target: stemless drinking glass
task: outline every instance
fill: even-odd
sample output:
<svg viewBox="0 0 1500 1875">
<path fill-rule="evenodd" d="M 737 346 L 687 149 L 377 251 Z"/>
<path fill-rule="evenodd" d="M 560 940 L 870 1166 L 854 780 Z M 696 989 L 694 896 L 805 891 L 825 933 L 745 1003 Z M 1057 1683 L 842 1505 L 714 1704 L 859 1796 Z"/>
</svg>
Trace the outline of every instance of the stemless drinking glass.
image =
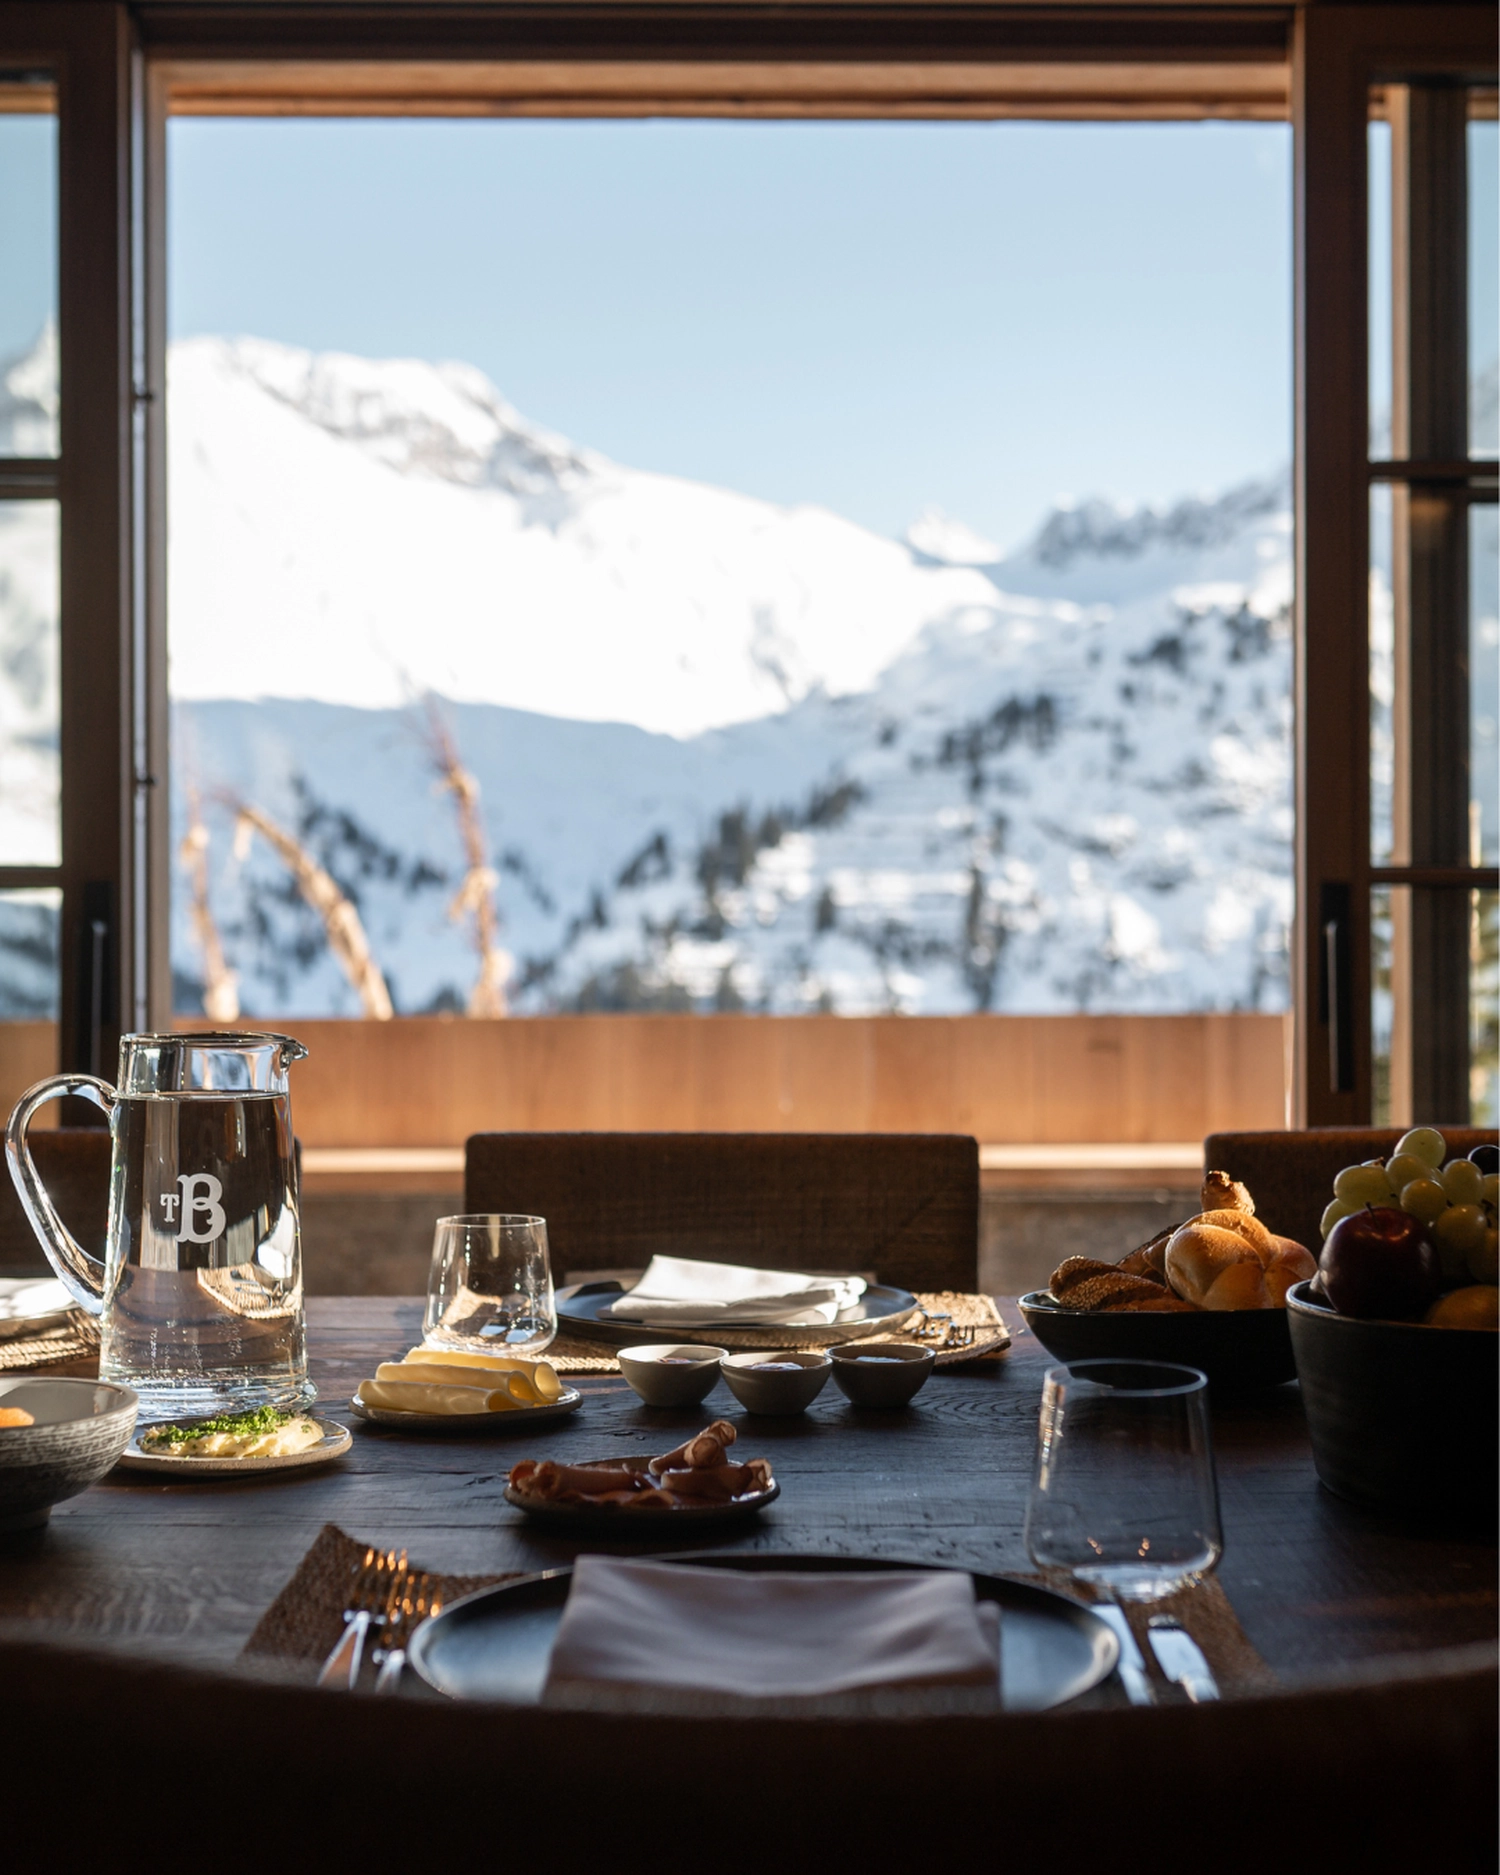
<svg viewBox="0 0 1500 1875">
<path fill-rule="evenodd" d="M 1117 1600 L 1155 1601 L 1215 1565 L 1223 1549 L 1205 1378 L 1197 1369 L 1152 1362 L 1093 1360 L 1051 1367 L 1045 1374 L 1034 1475 L 1024 1529 L 1028 1553 L 1040 1567 L 1059 1567 Z"/>
<path fill-rule="evenodd" d="M 537 1215 L 473 1214 L 440 1218 L 436 1224 L 423 1335 L 429 1344 L 472 1350 L 539 1354 L 555 1339 L 557 1323 L 545 1220 Z"/>
</svg>

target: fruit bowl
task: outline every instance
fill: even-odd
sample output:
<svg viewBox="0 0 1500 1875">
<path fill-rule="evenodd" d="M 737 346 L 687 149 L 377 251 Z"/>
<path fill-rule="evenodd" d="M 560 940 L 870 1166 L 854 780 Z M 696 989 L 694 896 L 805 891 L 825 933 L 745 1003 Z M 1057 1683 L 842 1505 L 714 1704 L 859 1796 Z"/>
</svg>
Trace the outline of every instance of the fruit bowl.
<svg viewBox="0 0 1500 1875">
<path fill-rule="evenodd" d="M 1296 1370 L 1285 1309 L 1201 1310 L 1192 1312 L 1114 1311 L 1090 1312 L 1062 1307 L 1048 1291 L 1035 1291 L 1019 1299 L 1024 1320 L 1045 1349 L 1065 1362 L 1101 1357 L 1161 1361 L 1195 1367 L 1206 1375 L 1216 1396 L 1274 1387 L 1293 1380 Z"/>
<path fill-rule="evenodd" d="M 1492 1522 L 1497 1505 L 1497 1381 L 1500 1377 L 1500 1336 L 1494 1330 L 1438 1327 L 1417 1322 L 1374 1320 L 1342 1315 L 1312 1299 L 1304 1282 L 1289 1290 L 1287 1318 L 1319 1479 L 1336 1495 L 1385 1509 L 1480 1524 Z"/>
</svg>

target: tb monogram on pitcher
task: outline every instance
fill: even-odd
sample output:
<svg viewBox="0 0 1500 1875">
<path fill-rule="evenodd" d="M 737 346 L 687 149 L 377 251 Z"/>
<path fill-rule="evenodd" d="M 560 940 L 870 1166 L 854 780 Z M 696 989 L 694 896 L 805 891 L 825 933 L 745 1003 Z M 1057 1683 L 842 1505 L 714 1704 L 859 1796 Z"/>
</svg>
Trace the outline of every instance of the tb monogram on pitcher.
<svg viewBox="0 0 1500 1875">
<path fill-rule="evenodd" d="M 210 1173 L 179 1174 L 180 1193 L 161 1193 L 158 1199 L 166 1222 L 170 1226 L 177 1218 L 180 1205 L 182 1220 L 176 1233 L 178 1240 L 203 1243 L 211 1242 L 225 1233 L 226 1215 L 219 1201 L 223 1194 L 222 1182 Z M 205 1229 L 194 1228 L 199 1210 L 205 1213 Z"/>
<path fill-rule="evenodd" d="M 142 1420 L 198 1414 L 265 1403 L 295 1405 L 308 1403 L 296 1168 L 286 1071 L 305 1051 L 298 1042 L 274 1035 L 186 1035 L 124 1037 L 118 1090 L 88 1076 L 58 1077 L 28 1091 L 12 1116 L 6 1142 L 13 1178 L 49 1259 L 82 1306 L 101 1316 L 101 1377 L 134 1387 L 140 1394 Z M 109 1113 L 113 1142 L 109 1227 L 103 1267 L 78 1246 L 58 1217 L 25 1147 L 25 1125 L 38 1105 L 63 1093 L 83 1094 Z"/>
</svg>

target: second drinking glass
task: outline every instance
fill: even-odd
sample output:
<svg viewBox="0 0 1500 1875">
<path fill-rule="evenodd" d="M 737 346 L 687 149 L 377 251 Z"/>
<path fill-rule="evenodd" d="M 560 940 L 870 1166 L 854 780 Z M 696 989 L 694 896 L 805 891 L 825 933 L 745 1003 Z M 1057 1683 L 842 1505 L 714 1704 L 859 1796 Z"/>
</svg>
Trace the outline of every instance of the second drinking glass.
<svg viewBox="0 0 1500 1875">
<path fill-rule="evenodd" d="M 503 1351 L 538 1356 L 556 1337 L 557 1322 L 545 1219 L 535 1216 L 509 1214 L 468 1214 L 440 1218 L 436 1224 L 424 1324 L 424 1340 L 429 1344 L 478 1351 Z"/>
<path fill-rule="evenodd" d="M 1045 1375 L 1034 1477 L 1026 1517 L 1025 1539 L 1029 1554 L 1040 1567 L 1060 1567 L 1107 1596 L 1134 1601 L 1155 1600 L 1214 1567 L 1223 1549 L 1205 1377 L 1197 1369 L 1147 1362 L 1094 1360 L 1050 1367 Z"/>
</svg>

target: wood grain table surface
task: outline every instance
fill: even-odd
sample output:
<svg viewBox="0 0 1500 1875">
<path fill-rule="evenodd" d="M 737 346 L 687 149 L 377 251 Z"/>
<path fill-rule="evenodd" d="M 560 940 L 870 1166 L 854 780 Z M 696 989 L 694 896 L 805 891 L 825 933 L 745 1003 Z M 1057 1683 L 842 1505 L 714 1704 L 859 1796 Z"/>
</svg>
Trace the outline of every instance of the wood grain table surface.
<svg viewBox="0 0 1500 1875">
<path fill-rule="evenodd" d="M 770 1457 L 783 1496 L 743 1534 L 716 1538 L 713 1547 L 878 1556 L 1003 1571 L 1028 1571 L 1022 1528 L 1045 1355 L 1008 1301 L 1000 1302 L 1015 1339 L 1009 1356 L 970 1370 L 935 1374 L 909 1411 L 887 1414 L 855 1411 L 831 1383 L 806 1415 L 788 1420 L 748 1418 L 721 1386 L 700 1409 L 647 1410 L 620 1379 L 580 1379 L 586 1403 L 566 1421 L 481 1439 L 403 1436 L 355 1422 L 353 1451 L 324 1469 L 193 1483 L 122 1471 L 55 1510 L 46 1531 L 0 1544 L 0 1622 L 75 1640 L 150 1647 L 170 1656 L 228 1665 L 326 1522 L 383 1546 L 405 1546 L 419 1566 L 451 1573 L 498 1573 L 566 1562 L 583 1546 L 541 1535 L 502 1499 L 507 1469 L 524 1455 L 574 1460 L 667 1448 L 721 1412 L 740 1428 L 742 1454 Z M 1250 1639 L 1277 1672 L 1290 1678 L 1372 1658 L 1494 1638 L 1497 1623 L 1495 1547 L 1477 1537 L 1409 1529 L 1332 1497 L 1316 1482 L 1297 1388 L 1289 1385 L 1250 1403 L 1216 1406 L 1214 1420 L 1226 1545 L 1220 1577 Z M 414 1298 L 312 1298 L 308 1304 L 311 1364 L 324 1415 L 345 1421 L 356 1382 L 418 1341 L 422 1303 Z M 645 1544 L 586 1546 L 641 1552 Z"/>
</svg>

